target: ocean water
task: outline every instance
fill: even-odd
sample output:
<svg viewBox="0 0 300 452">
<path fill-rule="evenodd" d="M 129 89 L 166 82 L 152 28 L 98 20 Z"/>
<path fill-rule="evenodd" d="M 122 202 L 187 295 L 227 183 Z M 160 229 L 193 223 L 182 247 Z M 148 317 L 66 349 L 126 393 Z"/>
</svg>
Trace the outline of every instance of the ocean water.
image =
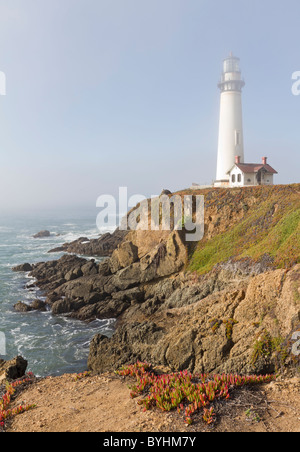
<svg viewBox="0 0 300 452">
<path fill-rule="evenodd" d="M 11 272 L 12 267 L 26 262 L 33 263 L 57 259 L 63 254 L 48 254 L 49 250 L 62 244 L 76 239 L 80 237 L 97 238 L 100 233 L 96 226 L 96 212 L 49 212 L 44 214 L 17 216 L 8 215 L 0 217 L 0 358 L 7 360 L 19 355 L 28 360 L 28 370 L 34 372 L 36 376 L 59 375 L 66 373 L 81 372 L 86 370 L 90 341 L 95 334 L 100 333 L 111 336 L 114 330 L 115 319 L 107 320 L 97 320 L 90 323 L 86 323 L 70 319 L 64 316 L 54 316 L 49 312 L 16 313 L 12 307 L 19 301 L 29 303 L 35 299 L 44 299 L 39 289 L 29 290 L 24 286 L 32 281 L 27 274 Z M 52 233 L 51 238 L 41 239 L 32 239 L 33 234 L 46 229 Z"/>
</svg>

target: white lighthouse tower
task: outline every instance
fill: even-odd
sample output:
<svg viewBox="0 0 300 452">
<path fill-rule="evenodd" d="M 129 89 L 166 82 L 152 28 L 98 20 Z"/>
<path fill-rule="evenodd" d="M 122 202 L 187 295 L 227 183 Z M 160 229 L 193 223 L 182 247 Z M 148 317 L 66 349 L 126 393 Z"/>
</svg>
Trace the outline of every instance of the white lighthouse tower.
<svg viewBox="0 0 300 452">
<path fill-rule="evenodd" d="M 239 58 L 235 57 L 231 54 L 224 60 L 223 67 L 223 72 L 218 86 L 221 91 L 220 114 L 218 151 L 217 170 L 217 175 L 215 183 L 217 187 L 229 185 L 229 172 L 235 163 L 237 156 L 242 164 L 244 161 L 243 127 L 242 112 L 242 89 L 246 83 L 241 78 L 240 62 Z"/>
</svg>

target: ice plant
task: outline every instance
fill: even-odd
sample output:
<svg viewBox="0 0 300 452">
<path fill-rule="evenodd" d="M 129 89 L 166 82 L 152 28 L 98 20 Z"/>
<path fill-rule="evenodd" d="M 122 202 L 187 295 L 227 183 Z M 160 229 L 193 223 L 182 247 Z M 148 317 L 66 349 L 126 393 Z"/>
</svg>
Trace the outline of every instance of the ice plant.
<svg viewBox="0 0 300 452">
<path fill-rule="evenodd" d="M 203 419 L 208 425 L 214 422 L 215 415 L 213 407 L 212 407 L 209 409 L 204 408 L 203 415 Z"/>
<path fill-rule="evenodd" d="M 91 375 L 91 372 L 89 371 L 85 371 L 85 372 L 77 374 L 74 377 L 74 381 L 76 381 L 86 378 Z"/>
<path fill-rule="evenodd" d="M 23 405 L 22 404 L 12 409 L 8 409 L 11 402 L 12 398 L 16 391 L 17 387 L 25 383 L 31 382 L 34 377 L 33 373 L 28 373 L 26 377 L 11 383 L 6 382 L 6 391 L 0 400 L 0 427 L 4 427 L 5 423 L 7 419 L 24 412 L 29 410 L 35 407 L 35 405 L 31 405 L 27 404 Z"/>
<path fill-rule="evenodd" d="M 239 387 L 251 384 L 265 383 L 271 381 L 276 378 L 272 375 L 260 376 L 245 376 L 221 374 L 214 375 L 202 374 L 191 374 L 188 370 L 170 374 L 156 375 L 149 363 L 136 362 L 136 364 L 125 366 L 115 373 L 119 375 L 136 378 L 136 383 L 130 386 L 131 391 L 130 394 L 132 398 L 143 396 L 138 403 L 144 407 L 144 410 L 148 410 L 153 407 L 157 407 L 164 411 L 168 411 L 177 410 L 178 413 L 184 413 L 185 417 L 185 422 L 188 426 L 192 424 L 192 416 L 197 412 L 203 409 L 203 420 L 208 424 L 214 423 L 215 418 L 215 414 L 211 403 L 217 399 L 227 399 L 230 397 L 229 388 Z"/>
</svg>

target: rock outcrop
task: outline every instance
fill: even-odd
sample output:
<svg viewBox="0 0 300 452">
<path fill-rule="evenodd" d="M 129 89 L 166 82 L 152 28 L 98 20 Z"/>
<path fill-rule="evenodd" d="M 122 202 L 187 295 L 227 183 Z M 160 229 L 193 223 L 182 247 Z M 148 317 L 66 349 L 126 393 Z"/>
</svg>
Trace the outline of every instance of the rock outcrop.
<svg viewBox="0 0 300 452">
<path fill-rule="evenodd" d="M 280 367 L 283 356 L 293 359 L 291 352 L 291 343 L 284 345 L 285 339 L 300 326 L 300 300 L 296 301 L 299 293 L 300 279 L 300 264 L 287 273 L 283 270 L 277 270 L 237 279 L 233 273 L 231 280 L 223 280 L 222 271 L 196 282 L 192 280 L 172 281 L 173 286 L 177 287 L 173 292 L 170 288 L 163 294 L 161 283 L 151 288 L 153 296 L 137 308 L 133 306 L 127 310 L 122 319 L 122 324 L 111 339 L 100 335 L 96 336 L 91 343 L 89 362 L 90 369 L 102 371 L 138 360 L 145 360 L 166 366 L 173 370 L 188 369 L 195 372 L 236 372 L 244 374 L 274 372 L 276 365 Z"/>
<path fill-rule="evenodd" d="M 14 310 L 17 312 L 23 313 L 32 311 L 32 308 L 27 304 L 20 301 L 14 305 Z"/>
<path fill-rule="evenodd" d="M 115 248 L 123 241 L 127 234 L 127 231 L 120 231 L 118 228 L 113 234 L 107 233 L 100 236 L 99 239 L 89 239 L 85 237 L 82 237 L 70 243 L 66 243 L 59 247 L 53 249 L 48 252 L 53 253 L 61 252 L 72 253 L 87 256 L 97 256 L 95 257 L 111 256 Z"/>
<path fill-rule="evenodd" d="M 33 265 L 30 276 L 36 279 L 36 285 L 47 294 L 46 304 L 52 309 L 53 314 L 67 314 L 75 318 L 88 321 L 97 318 L 117 318 L 134 303 L 141 304 L 144 300 L 144 290 L 142 284 L 166 277 L 180 271 L 186 263 L 187 257 L 186 247 L 179 232 L 174 230 L 168 237 L 153 248 L 153 238 L 148 243 L 146 239 L 142 242 L 142 253 L 149 251 L 140 258 L 139 240 L 131 241 L 125 240 L 114 251 L 111 258 L 99 263 L 72 255 L 65 255 L 58 260 Z M 15 307 L 18 311 L 25 312 L 35 308 L 19 302 Z"/>
<path fill-rule="evenodd" d="M 15 380 L 24 376 L 26 372 L 27 366 L 28 364 L 26 360 L 20 356 L 17 356 L 17 357 L 9 361 L 0 360 L 0 384 L 7 380 Z"/>
<path fill-rule="evenodd" d="M 14 310 L 17 312 L 23 313 L 27 312 L 36 311 L 45 312 L 47 309 L 46 303 L 44 301 L 37 299 L 30 304 L 30 305 L 26 303 L 20 301 L 14 305 Z"/>
<path fill-rule="evenodd" d="M 15 272 L 29 272 L 33 270 L 33 268 L 31 264 L 27 263 L 23 264 L 17 266 L 12 269 Z"/>
</svg>

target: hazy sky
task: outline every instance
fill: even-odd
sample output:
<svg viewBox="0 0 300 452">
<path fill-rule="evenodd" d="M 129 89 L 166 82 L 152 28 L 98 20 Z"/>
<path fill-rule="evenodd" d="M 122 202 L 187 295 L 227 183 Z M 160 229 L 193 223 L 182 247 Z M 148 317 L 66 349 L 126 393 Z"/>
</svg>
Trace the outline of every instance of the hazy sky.
<svg viewBox="0 0 300 452">
<path fill-rule="evenodd" d="M 223 60 L 231 51 L 241 58 L 241 65 L 246 84 L 243 95 L 245 154 L 248 162 L 260 161 L 262 156 L 268 156 L 270 164 L 278 170 L 277 183 L 299 182 L 300 120 L 300 96 L 292 96 L 292 72 L 300 71 L 299 30 L 300 17 L 299 0 L 18 0 L 0 0 L 0 70 L 6 74 L 8 93 L 0 98 L 0 211 L 37 207 L 42 210 L 55 207 L 94 206 L 99 195 L 118 193 L 118 186 L 127 186 L 130 194 L 138 193 L 149 196 L 167 188 L 173 191 L 190 186 L 193 182 L 210 183 L 215 178 L 217 151 L 220 94 L 217 87 Z"/>
</svg>

